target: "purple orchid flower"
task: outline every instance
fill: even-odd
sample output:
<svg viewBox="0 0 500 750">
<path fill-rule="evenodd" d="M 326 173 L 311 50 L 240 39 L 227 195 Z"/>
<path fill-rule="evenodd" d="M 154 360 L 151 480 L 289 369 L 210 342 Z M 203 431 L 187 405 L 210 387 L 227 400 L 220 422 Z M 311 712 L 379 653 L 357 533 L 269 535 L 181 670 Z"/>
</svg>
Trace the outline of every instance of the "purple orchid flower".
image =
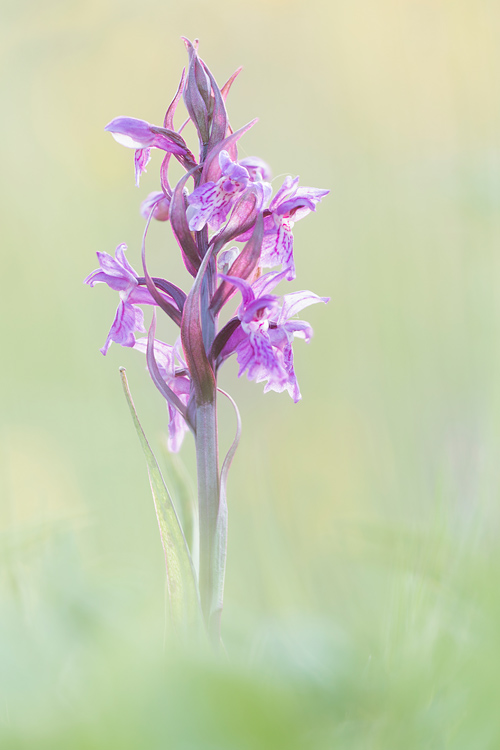
<svg viewBox="0 0 500 750">
<path fill-rule="evenodd" d="M 200 231 L 206 224 L 210 224 L 212 229 L 217 230 L 222 226 L 235 202 L 245 191 L 254 180 L 248 169 L 240 163 L 233 161 L 226 150 L 222 150 L 219 155 L 219 164 L 222 175 L 217 182 L 207 182 L 195 189 L 188 197 L 187 219 L 190 231 Z M 265 189 L 261 190 L 262 196 L 258 202 L 263 204 L 269 196 L 270 186 L 259 181 L 260 186 L 266 185 Z M 255 164 L 252 168 L 254 174 L 264 167 Z"/>
<path fill-rule="evenodd" d="M 105 283 L 112 289 L 124 294 L 126 298 L 137 285 L 137 274 L 127 260 L 125 256 L 127 245 L 121 244 L 117 246 L 115 253 L 115 258 L 104 252 L 96 252 L 101 267 L 94 271 L 85 278 L 84 283 L 88 284 L 92 287 L 97 283 Z"/>
<path fill-rule="evenodd" d="M 125 258 L 126 244 L 120 244 L 115 250 L 115 258 L 104 252 L 97 252 L 100 267 L 87 276 L 84 282 L 92 287 L 97 283 L 105 283 L 112 289 L 119 292 L 120 300 L 116 313 L 105 343 L 100 350 L 102 354 L 106 354 L 112 342 L 128 347 L 133 347 L 135 342 L 134 331 L 145 332 L 143 312 L 137 305 L 141 304 L 158 305 L 146 287 L 139 285 L 139 278 L 135 271 Z M 167 304 L 175 304 L 173 299 L 164 292 L 158 292 Z"/>
<path fill-rule="evenodd" d="M 187 406 L 191 389 L 191 385 L 186 365 L 183 360 L 179 345 L 171 346 L 155 338 L 154 343 L 154 355 L 159 371 L 165 382 L 178 397 L 183 404 Z M 168 449 L 172 452 L 178 452 L 189 428 L 185 420 L 178 410 L 168 403 L 169 418 L 168 431 Z M 147 338 L 139 338 L 133 343 L 133 348 L 146 355 L 148 342 Z M 176 359 L 180 362 L 179 366 L 174 365 Z"/>
<path fill-rule="evenodd" d="M 116 248 L 115 258 L 104 252 L 97 252 L 100 268 L 92 272 L 84 281 L 92 287 L 97 283 L 105 283 L 112 289 L 119 292 L 121 298 L 115 316 L 104 345 L 100 350 L 105 356 L 112 342 L 128 347 L 133 347 L 135 342 L 134 331 L 145 332 L 143 313 L 141 309 L 133 304 L 131 298 L 138 286 L 137 275 L 125 256 L 126 244 L 121 244 Z"/>
<path fill-rule="evenodd" d="M 223 360 L 235 351 L 240 367 L 238 377 L 246 372 L 249 379 L 258 382 L 267 381 L 264 392 L 271 390 L 279 392 L 287 390 L 295 403 L 302 399 L 293 366 L 293 356 L 292 343 L 295 336 L 309 342 L 313 333 L 311 326 L 305 321 L 292 319 L 298 312 L 308 306 L 320 302 L 328 303 L 329 298 L 319 296 L 309 291 L 302 291 L 284 295 L 282 305 L 279 304 L 279 297 L 269 293 L 286 275 L 286 270 L 261 277 L 250 286 L 244 279 L 219 274 L 221 278 L 234 284 L 242 293 L 242 303 L 237 311 L 241 326 L 229 340 L 221 355 Z"/>
<path fill-rule="evenodd" d="M 294 223 L 302 218 L 315 209 L 316 204 L 330 191 L 306 187 L 298 187 L 299 177 L 292 179 L 289 175 L 270 203 L 269 209 L 264 213 L 264 236 L 260 261 L 261 267 L 271 268 L 281 264 L 283 269 L 287 271 L 287 280 L 294 280 L 296 275 L 293 254 L 293 237 L 292 230 Z M 248 239 L 245 234 L 237 238 L 240 241 Z"/>
<path fill-rule="evenodd" d="M 143 120 L 129 117 L 117 117 L 105 126 L 105 130 L 111 133 L 117 142 L 126 147 L 135 149 L 135 163 L 136 185 L 139 185 L 140 176 L 145 171 L 150 158 L 150 148 L 156 148 L 175 155 L 187 168 L 194 167 L 196 163 L 183 138 L 175 131 L 155 126 Z"/>
</svg>

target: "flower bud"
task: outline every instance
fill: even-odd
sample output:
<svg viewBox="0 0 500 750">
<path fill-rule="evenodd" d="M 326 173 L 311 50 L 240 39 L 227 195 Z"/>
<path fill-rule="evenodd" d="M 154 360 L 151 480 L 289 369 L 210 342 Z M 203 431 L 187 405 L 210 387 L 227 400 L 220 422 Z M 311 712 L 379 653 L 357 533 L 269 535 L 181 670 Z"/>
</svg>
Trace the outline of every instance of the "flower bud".
<svg viewBox="0 0 500 750">
<path fill-rule="evenodd" d="M 240 251 L 238 247 L 235 246 L 230 248 L 219 253 L 217 260 L 217 264 L 218 268 L 221 273 L 226 274 L 238 256 Z"/>
<path fill-rule="evenodd" d="M 184 38 L 184 40 L 189 56 L 189 64 L 186 82 L 184 87 L 183 96 L 185 105 L 194 124 L 197 130 L 201 144 L 207 144 L 209 139 L 209 124 L 211 101 L 211 83 L 198 56 L 195 48 L 190 41 Z"/>
<path fill-rule="evenodd" d="M 154 208 L 153 214 L 153 218 L 159 221 L 169 221 L 170 199 L 162 192 L 155 191 L 149 194 L 145 200 L 141 204 L 140 213 L 146 219 L 148 219 L 152 209 Z"/>
<path fill-rule="evenodd" d="M 239 160 L 240 165 L 246 168 L 252 180 L 264 181 L 267 182 L 271 180 L 271 170 L 268 164 L 258 157 L 247 157 Z"/>
</svg>

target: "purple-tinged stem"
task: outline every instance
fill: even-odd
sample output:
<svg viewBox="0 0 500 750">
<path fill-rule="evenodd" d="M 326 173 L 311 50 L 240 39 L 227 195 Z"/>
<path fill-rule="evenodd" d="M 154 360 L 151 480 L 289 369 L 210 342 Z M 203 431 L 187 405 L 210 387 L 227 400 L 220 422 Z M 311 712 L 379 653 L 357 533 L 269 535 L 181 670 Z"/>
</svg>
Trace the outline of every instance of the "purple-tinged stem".
<svg viewBox="0 0 500 750">
<path fill-rule="evenodd" d="M 193 286 L 184 304 L 181 331 L 182 344 L 194 386 L 195 411 L 194 420 L 197 467 L 200 544 L 200 566 L 199 578 L 200 598 L 206 626 L 215 645 L 219 642 L 218 629 L 211 628 L 211 613 L 217 605 L 219 587 L 218 560 L 216 553 L 216 533 L 219 504 L 219 482 L 216 401 L 216 379 L 205 348 L 205 342 L 207 334 L 206 322 L 200 309 L 200 303 L 204 288 L 207 284 L 207 270 L 214 259 L 213 249 L 207 247 Z M 212 315 L 213 329 L 208 338 L 208 345 L 211 347 L 215 330 L 215 319 Z"/>
<path fill-rule="evenodd" d="M 212 256 L 208 261 L 208 265 L 204 274 L 201 289 L 201 316 L 203 339 L 205 350 L 208 356 L 217 332 L 216 325 L 216 316 L 212 311 L 210 307 L 211 301 L 216 291 L 217 277 L 216 259 Z M 203 259 L 208 251 L 208 230 L 205 226 L 202 230 L 196 233 L 197 243 L 201 260 Z"/>
</svg>

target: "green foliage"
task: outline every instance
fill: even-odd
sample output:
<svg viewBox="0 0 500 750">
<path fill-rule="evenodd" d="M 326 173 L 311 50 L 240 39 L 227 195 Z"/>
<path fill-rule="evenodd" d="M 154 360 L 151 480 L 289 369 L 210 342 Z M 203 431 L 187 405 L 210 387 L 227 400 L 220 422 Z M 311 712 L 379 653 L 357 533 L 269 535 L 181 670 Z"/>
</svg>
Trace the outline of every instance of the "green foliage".
<svg viewBox="0 0 500 750">
<path fill-rule="evenodd" d="M 190 640 L 203 633 L 197 578 L 190 552 L 174 506 L 155 457 L 146 438 L 138 417 L 129 388 L 124 368 L 120 369 L 124 391 L 138 436 L 145 456 L 165 558 L 166 567 L 168 596 L 172 621 L 177 634 Z"/>
</svg>

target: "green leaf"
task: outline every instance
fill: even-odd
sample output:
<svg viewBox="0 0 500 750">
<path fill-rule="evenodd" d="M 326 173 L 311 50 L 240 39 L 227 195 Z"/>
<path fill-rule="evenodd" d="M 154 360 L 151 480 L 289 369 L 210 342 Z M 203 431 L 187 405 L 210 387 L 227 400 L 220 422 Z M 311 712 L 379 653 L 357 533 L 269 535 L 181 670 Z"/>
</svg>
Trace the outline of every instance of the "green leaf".
<svg viewBox="0 0 500 750">
<path fill-rule="evenodd" d="M 202 622 L 198 585 L 190 552 L 169 493 L 154 455 L 140 423 L 128 385 L 125 368 L 119 368 L 125 394 L 139 439 L 146 459 L 150 484 L 153 496 L 165 557 L 171 618 L 175 629 L 179 634 L 188 634 L 192 635 L 201 630 Z"/>
<path fill-rule="evenodd" d="M 199 561 L 199 522 L 196 490 L 193 484 L 192 478 L 180 455 L 180 454 L 167 451 L 166 444 L 162 444 L 162 464 L 165 468 L 165 476 L 176 511 L 186 539 L 196 573 L 198 579 Z"/>
</svg>

